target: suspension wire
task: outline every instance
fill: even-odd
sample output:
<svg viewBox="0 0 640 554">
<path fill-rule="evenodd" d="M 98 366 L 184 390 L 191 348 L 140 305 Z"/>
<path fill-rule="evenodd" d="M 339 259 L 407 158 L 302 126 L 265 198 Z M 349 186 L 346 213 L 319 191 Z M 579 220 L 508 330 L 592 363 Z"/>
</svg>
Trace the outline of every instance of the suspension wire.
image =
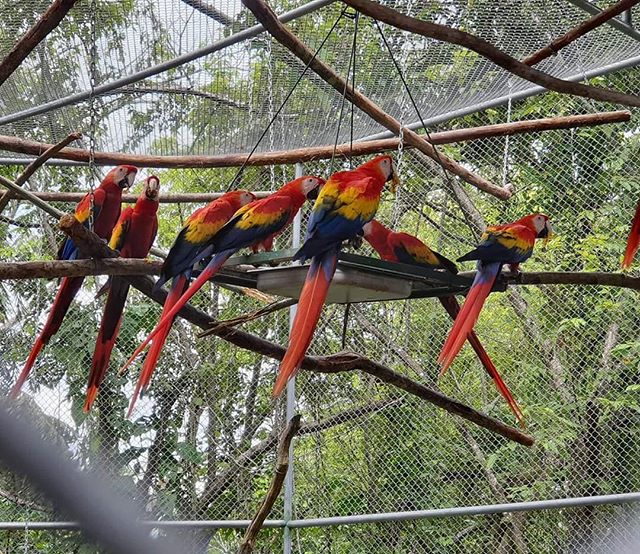
<svg viewBox="0 0 640 554">
<path fill-rule="evenodd" d="M 268 54 L 267 68 L 268 72 L 268 115 L 270 119 L 273 119 L 274 109 L 273 64 L 273 55 L 272 40 L 269 36 L 267 52 Z M 269 125 L 269 145 L 270 151 L 274 151 L 274 143 L 275 139 L 274 132 L 274 125 Z M 275 190 L 275 167 L 273 164 L 269 166 L 271 185 L 271 190 Z"/>
<path fill-rule="evenodd" d="M 443 162 L 436 145 L 431 141 L 431 136 L 413 96 L 406 80 L 380 25 L 376 19 L 373 20 L 381 36 L 399 76 L 419 119 L 428 141 L 430 142 L 436 156 L 437 161 L 442 169 L 445 181 L 450 190 L 453 191 L 454 187 L 451 177 Z M 461 210 L 469 228 L 474 235 L 477 234 L 474 226 L 470 220 L 468 214 Z"/>
<path fill-rule="evenodd" d="M 352 89 L 355 94 L 356 65 L 356 48 L 358 28 L 360 12 L 356 12 L 354 22 L 354 31 L 352 49 L 352 54 L 353 58 L 352 63 Z M 353 167 L 353 159 L 352 155 L 353 151 L 354 131 L 354 115 L 355 105 L 352 101 L 351 106 L 350 133 L 350 142 L 349 165 L 351 170 Z"/>
<path fill-rule="evenodd" d="M 332 154 L 329 167 L 329 175 L 333 174 L 334 164 L 341 125 L 343 116 L 347 90 L 348 86 L 349 76 L 355 56 L 355 47 L 356 41 L 355 41 L 357 30 L 357 19 L 353 18 L 355 22 L 354 27 L 354 32 L 352 46 L 352 50 L 350 55 L 346 75 L 347 75 L 343 89 L 339 114 Z M 345 13 L 345 17 L 353 17 L 349 15 Z M 351 169 L 351 158 L 350 161 L 349 159 Z M 358 12 L 356 12 L 357 17 Z M 352 150 L 352 143 L 351 148 Z"/>
<path fill-rule="evenodd" d="M 90 230 L 93 231 L 94 225 L 93 215 L 94 211 L 94 193 L 96 173 L 95 156 L 95 138 L 97 125 L 97 121 L 95 99 L 97 56 L 97 0 L 92 0 L 91 5 L 90 40 L 91 44 L 90 49 L 90 66 L 89 70 L 90 84 L 89 107 L 90 113 L 89 148 L 89 170 L 90 202 L 89 218 L 88 221 Z"/>
<path fill-rule="evenodd" d="M 311 59 L 307 62 L 302 72 L 292 87 L 289 91 L 258 139 L 251 151 L 241 166 L 228 186 L 225 192 L 229 192 L 236 183 L 247 165 L 249 160 L 255 152 L 263 138 L 265 137 L 271 126 L 273 124 L 302 79 L 310 66 L 315 60 L 322 48 L 329 38 L 346 12 L 346 7 L 342 11 L 313 55 Z"/>
</svg>

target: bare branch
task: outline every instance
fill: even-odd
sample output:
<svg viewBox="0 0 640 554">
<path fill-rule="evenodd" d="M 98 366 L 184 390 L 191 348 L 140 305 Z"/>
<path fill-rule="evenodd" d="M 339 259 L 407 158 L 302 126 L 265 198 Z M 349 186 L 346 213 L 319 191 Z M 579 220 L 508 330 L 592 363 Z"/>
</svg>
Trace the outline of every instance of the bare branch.
<svg viewBox="0 0 640 554">
<path fill-rule="evenodd" d="M 32 51 L 62 20 L 76 2 L 76 0 L 55 0 L 40 18 L 20 39 L 0 63 L 0 85 L 2 85 Z"/>
<path fill-rule="evenodd" d="M 246 531 L 238 552 L 240 554 L 250 554 L 254 549 L 257 536 L 281 491 L 289 465 L 289 448 L 293 438 L 300 428 L 301 416 L 296 414 L 289 422 L 287 426 L 281 435 L 277 451 L 275 472 L 272 481 L 260 507 Z"/>
<path fill-rule="evenodd" d="M 535 52 L 523 60 L 522 63 L 532 66 L 547 58 L 556 55 L 558 51 L 585 34 L 639 3 L 640 0 L 622 0 L 617 3 L 591 17 L 586 21 L 573 28 L 564 35 L 553 40 L 550 44 Z"/>
<path fill-rule="evenodd" d="M 445 144 L 503 136 L 622 122 L 628 121 L 632 115 L 627 111 L 616 111 L 589 114 L 565 116 L 482 126 L 431 133 L 428 141 L 435 145 Z M 167 168 L 209 168 L 240 167 L 247 159 L 248 154 L 238 154 L 203 156 L 161 156 L 141 155 L 113 152 L 95 152 L 95 162 L 99 165 L 131 164 L 140 167 Z M 279 151 L 255 153 L 246 164 L 256 166 L 292 164 L 332 158 L 334 151 L 334 145 L 321 146 Z M 398 138 L 339 144 L 336 148 L 335 154 L 342 157 L 368 155 L 397 149 Z M 12 136 L 0 135 L 0 149 L 27 155 L 38 155 L 53 145 Z M 179 202 L 192 202 L 209 201 L 221 193 L 201 193 L 185 195 L 163 195 L 160 201 Z M 87 163 L 90 157 L 89 151 L 77 148 L 64 148 L 53 157 Z M 80 197 L 50 197 L 47 199 L 77 200 Z M 125 196 L 126 201 L 135 201 L 135 196 Z M 412 148 L 412 144 L 404 144 L 405 148 Z M 189 200 L 183 198 L 195 198 Z"/>
<path fill-rule="evenodd" d="M 79 133 L 72 133 L 55 145 L 50 145 L 47 149 L 28 165 L 15 181 L 16 186 L 23 186 L 35 172 L 39 168 L 48 160 L 70 143 L 79 139 L 82 135 Z M 8 190 L 0 199 L 0 213 L 2 212 L 10 200 L 17 197 L 16 193 Z"/>
<path fill-rule="evenodd" d="M 607 89 L 563 80 L 531 67 L 511 56 L 482 39 L 469 33 L 438 24 L 407 16 L 395 10 L 369 0 L 344 0 L 345 3 L 366 15 L 400 29 L 427 37 L 457 45 L 467 48 L 488 59 L 500 67 L 513 74 L 552 91 L 630 106 L 640 106 L 640 97 L 621 93 Z"/>
</svg>

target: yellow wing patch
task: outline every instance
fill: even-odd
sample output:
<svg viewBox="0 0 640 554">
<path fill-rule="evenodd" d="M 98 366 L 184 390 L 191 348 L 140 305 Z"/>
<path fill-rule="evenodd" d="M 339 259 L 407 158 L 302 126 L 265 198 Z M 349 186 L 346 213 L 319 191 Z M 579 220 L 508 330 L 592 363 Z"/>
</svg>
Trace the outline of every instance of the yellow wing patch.
<svg viewBox="0 0 640 554">
<path fill-rule="evenodd" d="M 225 220 L 219 220 L 214 222 L 200 222 L 189 225 L 184 236 L 188 242 L 198 244 L 205 243 L 218 233 L 218 232 L 226 222 Z"/>
<path fill-rule="evenodd" d="M 483 235 L 481 240 L 496 242 L 508 249 L 514 249 L 523 252 L 527 252 L 533 248 L 535 238 L 528 236 L 533 235 L 529 229 L 523 226 L 515 226 L 506 229 L 504 228 L 489 226 Z"/>
</svg>

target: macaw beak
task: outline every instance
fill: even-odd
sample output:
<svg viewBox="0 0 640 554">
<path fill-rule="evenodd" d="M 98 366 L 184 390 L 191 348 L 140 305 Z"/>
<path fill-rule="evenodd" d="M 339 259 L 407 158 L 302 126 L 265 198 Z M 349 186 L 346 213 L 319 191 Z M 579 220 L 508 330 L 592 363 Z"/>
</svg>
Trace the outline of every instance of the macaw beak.
<svg viewBox="0 0 640 554">
<path fill-rule="evenodd" d="M 320 186 L 318 186 L 313 189 L 309 191 L 306 195 L 307 200 L 311 200 L 315 201 L 317 199 L 319 192 Z"/>
<path fill-rule="evenodd" d="M 555 237 L 555 234 L 552 227 L 551 222 L 547 221 L 543 230 L 539 233 L 538 238 L 543 238 L 543 246 L 546 247 L 548 243 L 551 239 Z"/>
<path fill-rule="evenodd" d="M 122 189 L 130 188 L 134 183 L 135 178 L 137 171 L 130 171 L 118 184 Z"/>
<path fill-rule="evenodd" d="M 394 169 L 391 178 L 390 190 L 395 195 L 397 187 L 400 185 L 400 182 L 397 174 Z"/>
<path fill-rule="evenodd" d="M 147 180 L 145 194 L 148 199 L 155 200 L 158 198 L 159 194 L 160 184 L 158 179 L 154 177 Z"/>
</svg>

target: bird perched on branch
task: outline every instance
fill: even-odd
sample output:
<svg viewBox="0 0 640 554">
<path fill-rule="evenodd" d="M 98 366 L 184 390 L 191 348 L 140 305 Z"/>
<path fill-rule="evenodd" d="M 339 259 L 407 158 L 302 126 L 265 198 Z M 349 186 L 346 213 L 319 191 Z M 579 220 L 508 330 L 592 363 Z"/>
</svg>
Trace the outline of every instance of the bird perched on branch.
<svg viewBox="0 0 640 554">
<path fill-rule="evenodd" d="M 130 165 L 120 165 L 109 171 L 93 194 L 89 193 L 76 205 L 75 216 L 78 221 L 88 227 L 92 224 L 93 231 L 102 239 L 109 240 L 113 229 L 121 213 L 121 201 L 123 189 L 130 187 L 133 183 L 138 169 Z M 61 280 L 59 288 L 43 329 L 36 340 L 23 369 L 10 393 L 10 397 L 16 397 L 19 393 L 31 370 L 41 350 L 58 331 L 73 299 L 78 294 L 85 277 L 66 277 Z M 79 258 L 79 252 L 72 240 L 68 237 L 58 252 L 58 259 L 65 260 L 71 260 Z"/>
<path fill-rule="evenodd" d="M 274 237 L 284 230 L 293 220 L 309 195 L 320 186 L 324 184 L 324 180 L 313 176 L 303 176 L 288 183 L 269 196 L 252 202 L 240 208 L 228 222 L 223 226 L 192 261 L 192 265 L 203 257 L 202 252 L 213 256 L 211 260 L 185 292 L 180 297 L 169 311 L 163 315 L 154 329 L 136 350 L 121 370 L 122 372 L 151 341 L 169 326 L 179 311 L 204 284 L 216 274 L 230 256 L 242 248 L 250 247 L 270 246 Z"/>
<path fill-rule="evenodd" d="M 129 207 L 123 211 L 111 237 L 109 245 L 112 249 L 119 251 L 122 258 L 146 258 L 155 239 L 158 227 L 157 214 L 159 199 L 160 183 L 157 176 L 149 176 L 145 181 L 143 189 L 134 207 Z M 114 276 L 109 279 L 108 294 L 94 351 L 88 384 L 86 400 L 83 408 L 85 412 L 89 411 L 96 397 L 109 365 L 112 350 L 117 339 L 127 296 L 130 286 L 127 280 L 119 276 Z"/>
<path fill-rule="evenodd" d="M 621 268 L 626 269 L 630 267 L 637 252 L 640 246 L 640 200 L 637 205 L 635 214 L 627 241 L 626 248 Z"/>
<path fill-rule="evenodd" d="M 169 312 L 188 287 L 191 277 L 193 266 L 212 253 L 211 242 L 220 230 L 240 208 L 255 200 L 256 196 L 247 191 L 238 190 L 226 193 L 219 198 L 200 208 L 191 214 L 175 240 L 162 267 L 160 276 L 154 288 L 158 289 L 169 280 L 173 280 L 164 304 L 160 320 Z M 173 319 L 154 339 L 143 364 L 129 408 L 128 417 L 132 412 L 139 394 L 143 394 L 150 382 L 156 364 L 172 325 Z"/>
<path fill-rule="evenodd" d="M 294 259 L 303 261 L 311 257 L 311 263 L 300 296 L 287 350 L 281 363 L 273 391 L 274 398 L 280 394 L 288 381 L 298 369 L 309 346 L 336 269 L 337 258 L 342 242 L 358 236 L 362 231 L 362 227 L 375 216 L 384 184 L 390 180 L 394 191 L 397 184 L 397 179 L 390 156 L 383 155 L 375 158 L 350 171 L 344 171 L 333 174 L 320 191 L 311 215 L 304 244 L 296 254 Z"/>
<path fill-rule="evenodd" d="M 457 261 L 477 260 L 477 273 L 463 305 L 444 344 L 438 360 L 441 365 L 440 375 L 444 374 L 459 352 L 476 322 L 486 299 L 492 288 L 494 283 L 504 264 L 509 264 L 512 271 L 518 271 L 519 264 L 527 260 L 532 254 L 536 239 L 543 238 L 548 239 L 553 234 L 548 215 L 534 213 L 508 224 L 488 227 L 481 238 L 481 243 L 472 251 L 460 257 Z"/>
<path fill-rule="evenodd" d="M 441 270 L 454 275 L 459 273 L 455 263 L 431 249 L 417 237 L 406 233 L 394 232 L 376 220 L 372 220 L 363 227 L 364 237 L 383 260 L 395 262 Z M 524 418 L 521 410 L 474 331 L 470 330 L 467 339 L 487 372 L 494 381 L 499 391 L 505 399 L 520 425 L 524 427 Z M 455 319 L 460 311 L 460 306 L 454 295 L 439 297 L 438 299 L 452 319 Z"/>
</svg>

